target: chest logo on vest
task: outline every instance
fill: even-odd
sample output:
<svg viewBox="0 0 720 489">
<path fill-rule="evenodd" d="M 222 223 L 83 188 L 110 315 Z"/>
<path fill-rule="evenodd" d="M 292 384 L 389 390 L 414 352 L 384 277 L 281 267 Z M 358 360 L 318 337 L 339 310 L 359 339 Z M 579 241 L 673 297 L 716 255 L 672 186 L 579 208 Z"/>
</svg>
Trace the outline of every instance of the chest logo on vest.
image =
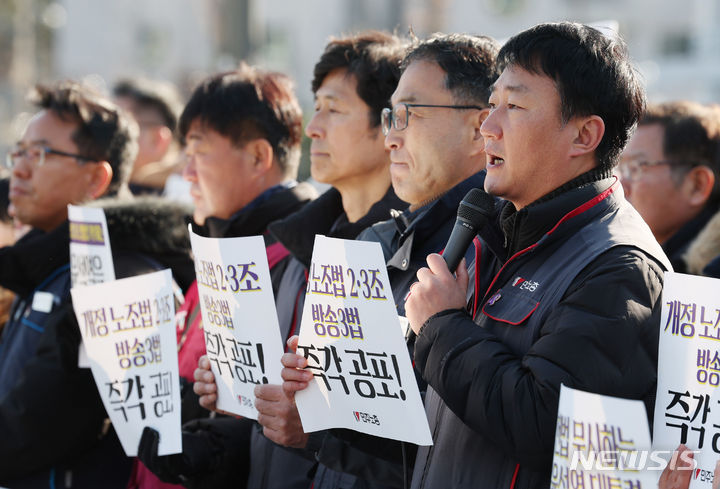
<svg viewBox="0 0 720 489">
<path fill-rule="evenodd" d="M 540 284 L 533 281 L 527 280 L 518 276 L 513 280 L 512 285 L 514 287 L 519 287 L 520 290 L 526 290 L 530 292 L 534 292 Z"/>
</svg>

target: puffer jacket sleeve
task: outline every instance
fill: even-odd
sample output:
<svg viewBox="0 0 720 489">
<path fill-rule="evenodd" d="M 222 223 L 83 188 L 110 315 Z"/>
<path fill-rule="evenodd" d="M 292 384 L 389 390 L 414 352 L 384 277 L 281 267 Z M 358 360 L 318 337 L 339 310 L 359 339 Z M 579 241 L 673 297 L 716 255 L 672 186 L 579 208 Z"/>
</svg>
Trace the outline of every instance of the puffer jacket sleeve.
<svg viewBox="0 0 720 489">
<path fill-rule="evenodd" d="M 80 334 L 70 302 L 57 310 L 46 324 L 42 339 L 33 358 L 29 360 L 15 386 L 0 401 L 0 482 L 25 475 L 37 470 L 49 467 L 62 459 L 70 459 L 98 443 L 106 414 L 90 370 L 77 368 Z"/>
<path fill-rule="evenodd" d="M 417 445 L 377 437 L 345 429 L 326 430 L 322 443 L 315 456 L 320 463 L 334 470 L 351 474 L 367 481 L 389 487 L 403 487 L 404 479 L 409 479 L 409 475 L 404 476 L 404 471 L 411 475 L 417 449 Z"/>
<path fill-rule="evenodd" d="M 545 471 L 552 459 L 560 384 L 591 392 L 633 399 L 644 399 L 651 413 L 656 379 L 658 332 L 662 278 L 661 268 L 643 253 L 633 248 L 617 247 L 602 254 L 576 277 L 556 308 L 550 312 L 536 339 L 524 356 L 517 356 L 489 330 L 475 324 L 466 311 L 448 310 L 431 317 L 423 326 L 416 342 L 415 353 L 416 367 L 452 411 L 468 426 L 523 465 Z"/>
</svg>

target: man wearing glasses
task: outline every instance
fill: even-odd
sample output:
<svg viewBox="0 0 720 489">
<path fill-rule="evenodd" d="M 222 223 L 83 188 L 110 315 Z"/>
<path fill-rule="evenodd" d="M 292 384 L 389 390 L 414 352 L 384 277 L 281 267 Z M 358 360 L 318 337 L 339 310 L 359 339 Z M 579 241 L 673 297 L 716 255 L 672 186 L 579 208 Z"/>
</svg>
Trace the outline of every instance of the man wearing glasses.
<svg viewBox="0 0 720 489">
<path fill-rule="evenodd" d="M 385 136 L 385 147 L 390 151 L 390 171 L 393 188 L 399 197 L 410 204 L 409 209 L 389 220 L 374 225 L 359 235 L 357 239 L 380 242 L 385 256 L 398 314 L 405 315 L 405 300 L 418 268 L 422 267 L 428 254 L 442 251 L 454 224 L 459 203 L 469 190 L 483 185 L 485 161 L 484 142 L 479 128 L 489 111 L 487 103 L 490 88 L 497 75 L 494 61 L 499 45 L 487 36 L 454 35 L 436 35 L 415 45 L 406 55 L 401 65 L 402 72 L 398 85 L 391 98 L 392 107 L 382 111 L 382 125 Z M 401 447 L 400 443 L 341 430 L 332 430 L 327 439 L 339 438 L 347 442 L 341 451 L 338 447 L 333 467 L 355 475 L 359 478 L 315 481 L 315 489 L 350 487 L 357 489 L 368 488 L 406 487 L 414 461 L 415 447 Z M 312 372 L 296 369 L 305 366 L 305 358 L 294 354 L 286 354 L 283 358 L 283 387 L 288 394 L 306 388 L 312 377 Z M 352 451 L 370 453 L 395 463 L 396 470 L 379 472 Z M 279 429 L 279 433 L 288 438 L 294 435 Z"/>
<path fill-rule="evenodd" d="M 621 157 L 619 169 L 626 196 L 647 223 L 677 272 L 699 274 L 720 249 L 710 243 L 720 232 L 720 221 L 713 225 L 708 224 L 720 207 L 720 179 L 718 173 L 720 162 L 718 148 L 720 141 L 720 115 L 716 109 L 687 101 L 677 101 L 648 107 Z M 700 234 L 703 229 L 708 229 L 701 239 Z"/>
<path fill-rule="evenodd" d="M 380 242 L 383 248 L 399 314 L 405 315 L 405 297 L 418 269 L 425 264 L 425 257 L 444 248 L 454 223 L 458 205 L 469 189 L 483 186 L 485 164 L 484 141 L 479 128 L 489 112 L 487 101 L 489 90 L 497 75 L 495 60 L 499 45 L 490 37 L 453 34 L 434 36 L 420 43 L 408 52 L 401 65 L 402 73 L 398 86 L 391 98 L 392 107 L 383 110 L 382 119 L 386 148 L 390 151 L 392 184 L 397 195 L 410 204 L 409 210 L 394 219 L 374 226 L 361 235 L 359 239 Z"/>
<path fill-rule="evenodd" d="M 17 217 L 33 229 L 14 246 L 0 249 L 0 284 L 18 293 L 0 342 L 0 486 L 15 488 L 31 487 L 76 488 L 125 488 L 130 465 L 109 423 L 90 370 L 77 367 L 80 333 L 70 301 L 69 228 L 67 220 L 67 204 L 82 204 L 103 197 L 128 195 L 127 178 L 137 151 L 137 126 L 120 109 L 88 88 L 73 82 L 63 82 L 53 86 L 36 86 L 33 99 L 40 110 L 30 121 L 20 141 L 6 158 L 11 171 L 10 196 Z M 158 203 L 136 203 L 114 200 L 105 207 L 116 275 L 120 278 L 178 265 L 185 271 L 183 285 L 187 286 L 193 271 L 187 240 L 174 238 L 183 231 L 185 209 Z"/>
</svg>

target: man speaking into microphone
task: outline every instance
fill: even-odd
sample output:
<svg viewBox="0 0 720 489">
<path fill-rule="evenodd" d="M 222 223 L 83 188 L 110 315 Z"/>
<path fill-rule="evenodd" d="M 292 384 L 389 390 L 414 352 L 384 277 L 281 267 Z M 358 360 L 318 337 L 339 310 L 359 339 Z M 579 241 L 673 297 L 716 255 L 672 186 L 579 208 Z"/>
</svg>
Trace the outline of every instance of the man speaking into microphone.
<svg viewBox="0 0 720 489">
<path fill-rule="evenodd" d="M 466 309 L 467 270 L 460 266 L 455 277 L 438 254 L 427 256 L 428 268 L 419 269 L 405 312 L 417 336 L 414 353 L 415 366 L 429 386 L 425 402 L 435 446 L 419 448 L 411 488 L 549 488 L 560 384 L 600 394 L 644 400 L 651 415 L 655 390 L 660 299 L 664 271 L 670 269 L 668 260 L 637 212 L 625 201 L 620 183 L 612 175 L 613 168 L 644 107 L 644 91 L 629 61 L 624 43 L 578 23 L 541 24 L 509 39 L 497 57 L 502 74 L 494 84 L 489 101 L 491 109 L 481 128 L 487 159 L 486 191 L 505 200 L 490 223 L 479 231 L 483 239 L 481 267 L 475 275 L 490 271 L 494 278 L 475 290 L 475 298 Z"/>
</svg>

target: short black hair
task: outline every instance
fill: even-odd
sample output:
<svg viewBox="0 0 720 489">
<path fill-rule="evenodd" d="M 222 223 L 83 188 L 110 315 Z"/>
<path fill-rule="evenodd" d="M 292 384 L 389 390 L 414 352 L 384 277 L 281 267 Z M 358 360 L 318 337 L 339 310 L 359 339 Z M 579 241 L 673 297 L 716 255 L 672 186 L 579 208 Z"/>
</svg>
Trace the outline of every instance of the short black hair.
<svg viewBox="0 0 720 489">
<path fill-rule="evenodd" d="M 619 36 L 607 36 L 592 27 L 578 23 L 562 22 L 541 24 L 526 30 L 508 40 L 498 54 L 498 62 L 501 69 L 514 65 L 533 73 L 547 76 L 554 81 L 560 98 L 562 119 L 565 124 L 574 117 L 596 115 L 602 119 L 605 125 L 605 133 L 595 152 L 598 165 L 603 169 L 610 169 L 617 164 L 618 158 L 645 108 L 645 90 L 636 71 L 630 63 L 626 44 Z"/>
<path fill-rule="evenodd" d="M 80 154 L 94 161 L 108 161 L 113 171 L 112 179 L 106 193 L 113 196 L 128 183 L 129 174 L 138 151 L 138 126 L 128 114 L 94 89 L 75 81 L 62 81 L 49 85 L 39 84 L 31 92 L 29 98 L 36 106 L 54 113 L 61 119 L 79 125 L 71 137 Z"/>
<path fill-rule="evenodd" d="M 345 69 L 348 75 L 353 75 L 357 82 L 356 94 L 370 107 L 370 127 L 380 126 L 382 109 L 389 106 L 391 96 L 396 88 L 400 75 L 400 62 L 407 47 L 407 42 L 390 33 L 373 30 L 368 30 L 357 34 L 339 38 L 331 38 L 315 67 L 312 83 L 312 90 L 315 94 L 327 76 L 334 70 Z"/>
<path fill-rule="evenodd" d="M 294 82 L 287 76 L 280 73 L 262 70 L 243 63 L 237 70 L 213 75 L 206 79 L 196 88 L 182 113 L 179 123 L 180 134 L 184 140 L 192 122 L 197 121 L 229 139 L 237 147 L 245 142 L 257 138 L 266 139 L 272 147 L 278 165 L 287 177 L 296 178 L 300 156 L 300 146 L 302 135 L 302 112 L 294 90 Z"/>
<path fill-rule="evenodd" d="M 489 37 L 464 34 L 444 34 L 436 33 L 429 38 L 418 43 L 411 48 L 403 60 L 401 65 L 403 72 L 414 61 L 427 61 L 435 63 L 445 72 L 445 85 L 458 103 L 477 104 L 487 108 L 491 87 L 499 73 L 496 63 L 496 59 L 500 46 L 498 42 Z"/>
<path fill-rule="evenodd" d="M 161 123 L 175 133 L 179 116 L 182 109 L 182 104 L 180 96 L 176 87 L 168 82 L 141 78 L 126 78 L 117 82 L 113 89 L 113 96 L 130 98 L 140 108 L 150 110 L 157 114 Z"/>
</svg>

